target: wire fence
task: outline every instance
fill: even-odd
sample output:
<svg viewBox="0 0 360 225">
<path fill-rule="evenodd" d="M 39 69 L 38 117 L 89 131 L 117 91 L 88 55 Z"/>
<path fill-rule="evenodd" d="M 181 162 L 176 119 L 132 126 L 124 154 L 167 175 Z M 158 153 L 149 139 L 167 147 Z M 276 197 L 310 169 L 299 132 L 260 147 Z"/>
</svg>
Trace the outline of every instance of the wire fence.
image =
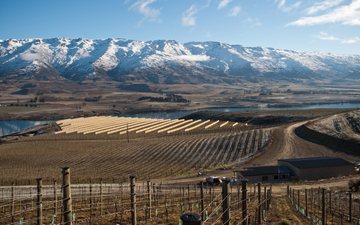
<svg viewBox="0 0 360 225">
<path fill-rule="evenodd" d="M 231 183 L 225 180 L 222 186 L 213 186 L 202 184 L 156 184 L 149 181 L 141 183 L 137 183 L 133 186 L 128 183 L 104 183 L 100 181 L 94 183 L 70 185 L 66 188 L 68 184 L 63 182 L 61 186 L 55 181 L 38 186 L 12 186 L 0 187 L 0 224 L 11 225 L 55 224 L 59 225 L 76 224 L 134 224 L 134 220 L 138 224 L 181 224 L 180 216 L 188 212 L 195 213 L 201 216 L 202 224 L 206 225 L 215 224 L 228 224 L 255 225 L 260 224 L 264 221 L 271 206 L 271 186 L 247 186 L 246 180 L 239 183 Z M 66 215 L 70 218 L 68 222 Z"/>
<path fill-rule="evenodd" d="M 329 224 L 334 225 L 345 225 L 347 224 L 360 225 L 360 197 L 359 193 L 348 191 L 331 190 L 323 188 L 299 189 L 292 188 L 288 186 L 287 191 L 287 196 L 296 211 L 298 212 L 308 219 L 312 224 L 321 225 Z"/>
</svg>

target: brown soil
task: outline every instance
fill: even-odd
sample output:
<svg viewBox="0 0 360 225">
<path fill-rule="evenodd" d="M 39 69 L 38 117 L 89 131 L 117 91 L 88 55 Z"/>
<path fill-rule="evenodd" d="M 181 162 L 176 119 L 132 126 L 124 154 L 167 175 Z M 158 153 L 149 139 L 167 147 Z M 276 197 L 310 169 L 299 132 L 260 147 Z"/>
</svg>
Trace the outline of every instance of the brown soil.
<svg viewBox="0 0 360 225">
<path fill-rule="evenodd" d="M 302 121 L 304 122 L 299 122 L 288 125 L 281 126 L 275 129 L 274 129 L 270 143 L 258 156 L 246 162 L 234 165 L 233 168 L 226 170 L 209 171 L 207 175 L 226 176 L 230 177 L 233 176 L 233 170 L 236 168 L 242 168 L 251 166 L 268 165 L 277 165 L 277 160 L 281 159 L 299 157 L 331 156 L 344 158 L 344 159 L 352 161 L 359 161 L 360 157 L 348 155 L 344 153 L 335 151 L 323 145 L 318 144 L 308 141 L 297 136 L 294 131 L 297 128 L 308 122 L 309 121 Z M 172 179 L 168 179 L 167 182 L 183 183 L 188 182 L 193 182 L 203 180 L 205 176 L 200 177 L 194 176 L 193 177 L 179 178 Z"/>
<path fill-rule="evenodd" d="M 291 205 L 288 199 L 283 195 L 279 195 L 277 196 L 273 196 L 270 214 L 267 216 L 266 221 L 264 224 L 269 225 L 284 225 L 288 224 L 295 225 L 303 225 L 312 224 L 296 212 L 295 211 Z"/>
</svg>

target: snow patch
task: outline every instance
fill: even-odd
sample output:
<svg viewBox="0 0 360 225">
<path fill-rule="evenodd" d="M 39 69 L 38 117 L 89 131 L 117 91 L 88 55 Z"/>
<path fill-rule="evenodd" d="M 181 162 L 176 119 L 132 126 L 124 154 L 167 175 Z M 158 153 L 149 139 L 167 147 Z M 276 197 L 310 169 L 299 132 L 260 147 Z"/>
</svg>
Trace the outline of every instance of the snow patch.
<svg viewBox="0 0 360 225">
<path fill-rule="evenodd" d="M 205 55 L 178 55 L 180 56 L 176 56 L 175 58 L 181 60 L 196 62 L 202 62 L 211 60 L 211 58 L 209 56 Z"/>
</svg>

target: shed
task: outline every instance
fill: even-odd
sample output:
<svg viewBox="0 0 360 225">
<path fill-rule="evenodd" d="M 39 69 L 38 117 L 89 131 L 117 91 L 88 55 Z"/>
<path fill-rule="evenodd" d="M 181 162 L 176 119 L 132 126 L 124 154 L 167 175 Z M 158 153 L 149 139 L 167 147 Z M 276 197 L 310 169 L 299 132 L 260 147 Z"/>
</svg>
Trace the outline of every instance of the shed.
<svg viewBox="0 0 360 225">
<path fill-rule="evenodd" d="M 235 171 L 238 179 L 246 179 L 253 183 L 260 182 L 279 182 L 286 181 L 289 179 L 291 171 L 286 167 L 282 166 L 263 166 L 261 167 L 249 167 L 242 169 L 244 170 Z"/>
<path fill-rule="evenodd" d="M 294 179 L 303 180 L 314 180 L 334 177 L 350 175 L 355 173 L 355 169 L 353 164 L 345 160 L 340 158 L 330 157 L 314 157 L 310 158 L 302 158 L 284 159 L 278 160 L 278 165 L 288 167 L 293 173 Z"/>
</svg>

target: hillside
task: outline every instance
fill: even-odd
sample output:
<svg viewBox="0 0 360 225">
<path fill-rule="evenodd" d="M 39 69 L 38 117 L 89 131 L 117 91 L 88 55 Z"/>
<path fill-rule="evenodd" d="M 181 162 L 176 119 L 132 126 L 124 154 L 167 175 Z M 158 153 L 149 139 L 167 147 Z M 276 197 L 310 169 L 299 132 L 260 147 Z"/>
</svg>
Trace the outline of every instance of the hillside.
<svg viewBox="0 0 360 225">
<path fill-rule="evenodd" d="M 19 40 L 13 39 L 0 41 L 0 77 L 10 79 L 63 80 L 81 81 L 88 80 L 143 81 L 154 83 L 216 83 L 220 82 L 231 83 L 235 81 L 244 80 L 256 81 L 258 79 L 280 79 L 295 82 L 321 80 L 339 80 L 347 78 L 357 79 L 360 71 L 360 55 L 339 55 L 328 53 L 322 53 L 300 52 L 289 50 L 259 47 L 246 47 L 216 42 L 197 42 L 181 43 L 169 40 L 143 41 L 137 41 L 115 38 L 101 40 L 83 39 L 54 38 L 50 39 L 35 38 Z"/>
<path fill-rule="evenodd" d="M 298 128 L 296 132 L 299 136 L 310 141 L 324 145 L 334 150 L 344 152 L 348 154 L 360 156 L 359 148 L 360 150 L 360 110 L 355 110 L 355 111 L 337 114 L 327 117 L 310 122 Z"/>
<path fill-rule="evenodd" d="M 360 142 L 360 109 L 355 111 L 349 112 L 335 115 L 322 119 L 316 121 L 312 123 L 308 124 L 308 127 L 321 133 L 329 135 L 340 139 L 357 141 Z"/>
</svg>

